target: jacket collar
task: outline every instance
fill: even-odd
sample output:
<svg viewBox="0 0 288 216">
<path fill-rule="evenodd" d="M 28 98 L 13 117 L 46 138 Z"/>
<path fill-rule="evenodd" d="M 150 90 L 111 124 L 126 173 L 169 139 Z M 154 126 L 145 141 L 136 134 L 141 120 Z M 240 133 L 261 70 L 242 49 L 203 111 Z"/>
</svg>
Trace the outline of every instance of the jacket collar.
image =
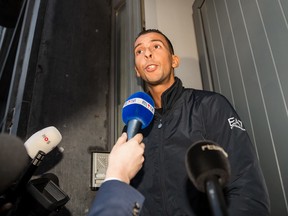
<svg viewBox="0 0 288 216">
<path fill-rule="evenodd" d="M 162 93 L 161 99 L 162 107 L 162 113 L 165 113 L 168 109 L 169 111 L 176 102 L 177 100 L 181 95 L 184 88 L 182 84 L 182 81 L 177 77 L 175 77 L 175 81 L 172 86 Z"/>
</svg>

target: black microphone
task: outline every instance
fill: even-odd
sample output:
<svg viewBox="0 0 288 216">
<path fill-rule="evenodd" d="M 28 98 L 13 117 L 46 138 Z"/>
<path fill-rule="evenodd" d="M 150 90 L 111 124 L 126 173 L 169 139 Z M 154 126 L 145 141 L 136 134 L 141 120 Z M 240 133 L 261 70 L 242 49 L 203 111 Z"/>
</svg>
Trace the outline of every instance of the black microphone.
<svg viewBox="0 0 288 216">
<path fill-rule="evenodd" d="M 227 183 L 229 179 L 230 175 L 230 167 L 227 154 L 224 149 L 214 142 L 208 140 L 204 140 L 193 143 L 188 149 L 186 153 L 185 163 L 188 176 L 194 185 L 198 190 L 207 194 L 211 209 L 214 216 L 226 216 L 228 215 L 223 193 L 222 189 Z"/>
<path fill-rule="evenodd" d="M 27 184 L 32 177 L 42 161 L 43 161 L 44 157 L 58 145 L 62 139 L 62 135 L 60 133 L 54 126 L 50 126 L 43 129 L 37 132 L 30 137 L 24 144 L 25 147 L 29 155 L 32 159 L 31 163 L 29 165 L 21 177 L 17 185 L 15 190 L 16 194 L 21 194 L 26 187 Z"/>
<path fill-rule="evenodd" d="M 1 134 L 0 137 L 0 149 L 1 147 L 0 156 L 0 176 L 1 174 L 0 182 L 0 195 L 15 183 L 27 165 L 29 161 L 29 157 L 27 153 L 23 143 L 20 138 L 17 137 L 12 135 L 6 134 Z"/>
<path fill-rule="evenodd" d="M 21 144 L 24 148 L 24 152 L 23 154 L 28 160 L 28 154 L 32 158 L 32 162 L 24 164 L 25 168 L 23 168 L 19 178 L 15 185 L 5 194 L 5 201 L 8 202 L 14 203 L 19 200 L 26 190 L 27 185 L 29 181 L 32 177 L 47 153 L 54 149 L 60 142 L 62 138 L 61 134 L 55 127 L 51 126 L 43 129 L 37 132 L 30 137 L 23 145 L 22 141 Z M 16 157 L 15 161 L 20 162 Z"/>
<path fill-rule="evenodd" d="M 128 97 L 123 106 L 122 113 L 122 117 L 123 121 L 127 126 L 127 132 L 128 140 L 135 136 L 141 128 L 142 129 L 146 128 L 151 122 L 153 118 L 155 110 L 154 107 L 154 102 L 152 98 L 147 94 L 143 92 L 137 92 Z"/>
<path fill-rule="evenodd" d="M 14 198 L 16 199 L 18 195 L 21 195 L 26 188 L 26 186 L 39 166 L 41 162 L 42 162 L 46 154 L 44 152 L 40 151 L 39 151 L 37 155 L 35 157 L 31 162 L 22 175 L 20 179 L 15 188 L 14 192 L 16 196 Z"/>
<path fill-rule="evenodd" d="M 27 187 L 27 191 L 23 195 L 21 200 L 16 207 L 11 210 L 7 216 L 28 216 L 37 215 L 46 216 L 55 215 L 51 212 L 58 213 L 63 206 L 70 200 L 69 196 L 59 187 L 59 179 L 55 174 L 51 173 L 45 173 L 45 174 L 28 182 Z"/>
</svg>

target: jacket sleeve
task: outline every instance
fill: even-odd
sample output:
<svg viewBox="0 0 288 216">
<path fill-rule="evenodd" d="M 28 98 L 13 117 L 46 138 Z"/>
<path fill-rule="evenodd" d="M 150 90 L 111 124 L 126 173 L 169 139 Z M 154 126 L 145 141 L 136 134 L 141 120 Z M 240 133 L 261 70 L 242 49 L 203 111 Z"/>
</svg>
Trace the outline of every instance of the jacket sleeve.
<svg viewBox="0 0 288 216">
<path fill-rule="evenodd" d="M 231 172 L 230 180 L 224 190 L 224 195 L 227 202 L 228 210 L 229 215 L 238 216 L 246 216 L 250 215 L 265 216 L 270 215 L 270 206 L 269 197 L 265 181 L 258 160 L 255 149 L 241 120 L 227 99 L 223 96 L 219 94 L 215 94 L 207 99 L 203 108 L 203 121 L 206 133 L 206 138 L 218 143 L 228 154 L 228 159 L 230 164 Z"/>
<path fill-rule="evenodd" d="M 89 211 L 88 216 L 109 216 L 114 215 L 112 216 L 134 215 L 138 215 L 143 205 L 144 199 L 143 195 L 135 189 L 129 185 L 123 182 L 116 180 L 110 180 L 104 182 L 100 187 L 98 191 L 91 207 Z"/>
</svg>

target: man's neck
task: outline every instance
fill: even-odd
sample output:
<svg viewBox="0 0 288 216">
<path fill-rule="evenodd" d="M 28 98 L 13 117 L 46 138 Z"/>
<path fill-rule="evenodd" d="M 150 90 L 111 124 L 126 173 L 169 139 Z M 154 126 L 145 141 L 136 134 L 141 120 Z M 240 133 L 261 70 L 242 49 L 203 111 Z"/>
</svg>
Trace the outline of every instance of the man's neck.
<svg viewBox="0 0 288 216">
<path fill-rule="evenodd" d="M 165 85 L 149 86 L 148 85 L 148 89 L 153 98 L 155 104 L 155 108 L 162 108 L 162 104 L 161 97 L 163 93 L 164 92 L 173 85 L 174 81 L 173 83 L 169 84 L 171 83 Z"/>
</svg>

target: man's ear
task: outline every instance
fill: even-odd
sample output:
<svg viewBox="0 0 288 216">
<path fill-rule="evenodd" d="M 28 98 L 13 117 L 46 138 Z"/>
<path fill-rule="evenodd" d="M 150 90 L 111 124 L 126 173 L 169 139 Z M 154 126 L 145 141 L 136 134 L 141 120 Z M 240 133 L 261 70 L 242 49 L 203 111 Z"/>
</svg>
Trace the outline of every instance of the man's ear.
<svg viewBox="0 0 288 216">
<path fill-rule="evenodd" d="M 173 68 L 177 68 L 179 66 L 180 60 L 178 56 L 176 55 L 172 55 L 172 66 Z"/>
<path fill-rule="evenodd" d="M 140 72 L 139 74 L 138 70 L 136 66 L 134 67 L 137 77 L 140 77 Z"/>
</svg>

